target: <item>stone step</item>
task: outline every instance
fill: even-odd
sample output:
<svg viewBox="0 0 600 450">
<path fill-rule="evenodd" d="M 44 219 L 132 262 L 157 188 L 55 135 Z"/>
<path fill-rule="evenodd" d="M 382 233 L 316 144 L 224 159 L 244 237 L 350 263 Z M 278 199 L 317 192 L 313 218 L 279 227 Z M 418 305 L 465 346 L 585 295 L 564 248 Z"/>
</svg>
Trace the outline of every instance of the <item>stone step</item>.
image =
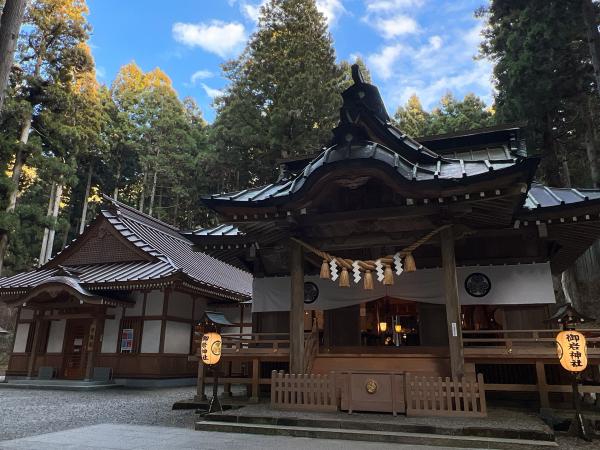
<svg viewBox="0 0 600 450">
<path fill-rule="evenodd" d="M 426 425 L 410 423 L 373 421 L 352 419 L 350 415 L 343 419 L 334 419 L 320 417 L 316 419 L 289 417 L 264 416 L 237 414 L 224 414 L 214 413 L 204 417 L 204 421 L 212 421 L 276 426 L 313 427 L 343 430 L 349 429 L 354 430 L 413 433 L 421 434 L 452 435 L 491 438 L 507 438 L 521 440 L 546 441 L 554 442 L 556 436 L 549 428 L 547 432 L 536 430 L 499 428 L 493 428 L 482 426 L 451 427 L 439 425 Z"/>
<path fill-rule="evenodd" d="M 342 440 L 405 444 L 470 448 L 530 450 L 544 450 L 558 448 L 557 442 L 526 439 L 493 438 L 457 435 L 449 435 L 422 433 L 414 433 L 394 431 L 386 431 L 355 429 L 345 429 L 321 427 L 292 426 L 261 424 L 224 422 L 210 420 L 196 422 L 195 430 L 223 432 L 301 437 Z"/>
<path fill-rule="evenodd" d="M 100 381 L 59 380 L 42 380 L 34 379 L 30 380 L 20 379 L 10 380 L 0 383 L 0 388 L 32 389 L 51 390 L 91 391 L 118 387 L 118 385 L 112 382 Z"/>
</svg>

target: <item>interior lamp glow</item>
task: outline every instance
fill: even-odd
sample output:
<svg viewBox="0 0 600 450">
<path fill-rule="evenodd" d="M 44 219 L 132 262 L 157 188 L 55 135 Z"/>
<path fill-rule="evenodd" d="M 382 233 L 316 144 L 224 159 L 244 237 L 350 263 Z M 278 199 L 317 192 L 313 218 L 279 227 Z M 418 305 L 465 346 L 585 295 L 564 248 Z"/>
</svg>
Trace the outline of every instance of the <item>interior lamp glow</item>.
<svg viewBox="0 0 600 450">
<path fill-rule="evenodd" d="M 387 329 L 387 322 L 380 322 L 379 324 L 379 328 L 381 332 L 385 332 Z"/>
</svg>

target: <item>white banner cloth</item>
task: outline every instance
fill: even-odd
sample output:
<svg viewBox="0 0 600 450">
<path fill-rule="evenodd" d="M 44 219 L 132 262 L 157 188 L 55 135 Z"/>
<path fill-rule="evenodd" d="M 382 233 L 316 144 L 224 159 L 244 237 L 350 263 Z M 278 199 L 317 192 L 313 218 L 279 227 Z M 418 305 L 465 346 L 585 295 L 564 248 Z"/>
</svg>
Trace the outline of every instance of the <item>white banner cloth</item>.
<svg viewBox="0 0 600 450">
<path fill-rule="evenodd" d="M 470 266 L 457 268 L 457 277 L 459 293 L 459 300 L 462 305 L 506 305 L 529 304 L 554 304 L 555 300 L 549 263 L 498 266 Z M 349 288 L 339 287 L 337 282 L 321 279 L 317 276 L 305 276 L 305 295 L 309 290 L 312 294 L 305 301 L 305 309 L 333 309 L 371 301 L 387 296 L 410 301 L 441 304 L 445 303 L 442 268 L 436 269 L 421 269 L 414 272 L 405 272 L 398 276 L 394 276 L 394 285 L 386 286 L 374 280 L 374 290 L 363 290 L 363 280 L 355 284 L 352 280 Z M 252 312 L 290 311 L 290 277 L 269 277 L 267 278 L 254 278 Z M 306 283 L 314 283 L 307 289 Z M 467 278 L 471 281 L 468 287 Z M 467 289 L 477 296 L 470 294 Z"/>
</svg>

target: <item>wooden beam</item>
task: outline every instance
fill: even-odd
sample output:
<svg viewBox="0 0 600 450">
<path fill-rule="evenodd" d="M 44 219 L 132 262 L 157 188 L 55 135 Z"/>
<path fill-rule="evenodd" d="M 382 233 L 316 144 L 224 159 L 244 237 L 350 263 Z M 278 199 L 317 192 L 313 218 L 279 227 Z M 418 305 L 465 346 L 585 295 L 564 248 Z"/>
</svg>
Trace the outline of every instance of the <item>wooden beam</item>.
<svg viewBox="0 0 600 450">
<path fill-rule="evenodd" d="M 38 344 L 40 337 L 41 326 L 42 322 L 38 313 L 35 318 L 34 322 L 32 323 L 34 335 L 33 336 L 31 349 L 28 364 L 27 374 L 27 378 L 32 378 L 34 370 L 36 356 Z M 31 330 L 31 324 L 30 326 L 30 332 Z"/>
<path fill-rule="evenodd" d="M 115 314 L 110 314 L 102 315 L 98 316 L 90 313 L 73 313 L 71 314 L 63 314 L 45 315 L 40 317 L 40 320 L 51 320 L 74 319 L 94 319 L 94 318 L 110 320 L 111 319 L 115 319 Z"/>
<path fill-rule="evenodd" d="M 396 220 L 401 218 L 420 217 L 440 214 L 441 208 L 435 205 L 426 205 L 424 206 L 411 206 L 389 207 L 368 209 L 357 211 L 348 211 L 318 214 L 306 216 L 298 219 L 300 225 L 304 226 L 322 224 L 328 224 L 340 222 L 374 220 L 383 220 L 387 219 Z M 468 213 L 472 211 L 471 206 L 458 204 L 447 206 L 446 209 L 453 213 Z"/>
<path fill-rule="evenodd" d="M 459 299 L 458 292 L 454 243 L 454 233 L 452 227 L 443 229 L 440 233 L 442 261 L 444 276 L 444 284 L 446 311 L 447 327 L 449 342 L 449 346 L 452 378 L 457 379 L 464 375 L 464 361 Z"/>
<path fill-rule="evenodd" d="M 90 326 L 89 333 L 93 335 L 89 336 L 88 334 L 88 342 L 84 345 L 86 345 L 86 361 L 85 380 L 92 380 L 93 376 L 93 368 L 95 360 L 95 356 L 99 342 L 99 338 L 101 331 L 99 328 L 99 320 L 96 318 L 94 318 Z"/>
<path fill-rule="evenodd" d="M 304 266 L 303 250 L 300 244 L 290 240 L 290 277 L 291 281 L 290 318 L 290 373 L 295 374 L 299 374 L 303 373 L 304 365 L 303 359 L 304 353 Z"/>
</svg>

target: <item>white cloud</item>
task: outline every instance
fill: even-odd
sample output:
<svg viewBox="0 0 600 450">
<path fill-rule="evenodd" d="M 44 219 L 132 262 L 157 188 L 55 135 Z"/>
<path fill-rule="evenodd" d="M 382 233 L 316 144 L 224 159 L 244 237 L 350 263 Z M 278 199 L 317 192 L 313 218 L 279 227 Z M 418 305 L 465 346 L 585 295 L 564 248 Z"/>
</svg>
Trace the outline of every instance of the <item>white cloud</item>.
<svg viewBox="0 0 600 450">
<path fill-rule="evenodd" d="M 372 12 L 385 12 L 403 10 L 416 7 L 420 7 L 423 3 L 423 0 L 365 0 L 367 11 Z"/>
<path fill-rule="evenodd" d="M 240 1 L 240 9 L 243 15 L 254 23 L 258 23 L 259 18 L 260 14 L 260 10 L 262 6 L 266 4 L 268 0 L 263 0 L 258 3 L 250 3 L 246 1 Z"/>
<path fill-rule="evenodd" d="M 212 88 L 204 83 L 201 83 L 201 85 L 208 97 L 212 99 L 222 96 L 224 93 L 223 91 L 218 89 Z"/>
<path fill-rule="evenodd" d="M 96 73 L 97 79 L 104 79 L 106 76 L 106 70 L 104 66 L 96 66 L 95 71 L 96 69 Z"/>
<path fill-rule="evenodd" d="M 330 26 L 336 22 L 340 15 L 346 12 L 346 11 L 341 0 L 317 0 L 316 4 L 318 9 L 325 17 L 327 22 Z"/>
<path fill-rule="evenodd" d="M 429 43 L 432 49 L 434 50 L 438 50 L 441 48 L 443 43 L 443 39 L 439 36 L 435 35 L 429 38 Z"/>
<path fill-rule="evenodd" d="M 372 54 L 367 57 L 368 66 L 376 75 L 384 80 L 390 78 L 393 72 L 392 68 L 402 53 L 403 47 L 401 44 L 397 44 L 385 47 L 380 53 Z"/>
<path fill-rule="evenodd" d="M 410 17 L 402 14 L 400 14 L 390 18 L 380 18 L 375 20 L 375 26 L 385 39 L 391 39 L 404 34 L 410 34 L 418 32 L 419 28 L 417 22 Z"/>
<path fill-rule="evenodd" d="M 191 47 L 199 47 L 224 58 L 230 56 L 238 50 L 246 40 L 246 33 L 243 25 L 236 22 L 227 23 L 220 21 L 214 20 L 209 23 L 201 23 L 195 24 L 178 22 L 173 25 L 172 30 L 173 36 L 176 41 Z"/>
<path fill-rule="evenodd" d="M 199 70 L 195 72 L 194 72 L 190 78 L 190 80 L 191 84 L 195 84 L 198 81 L 204 79 L 211 78 L 214 76 L 213 72 L 212 72 L 208 70 Z"/>
</svg>

